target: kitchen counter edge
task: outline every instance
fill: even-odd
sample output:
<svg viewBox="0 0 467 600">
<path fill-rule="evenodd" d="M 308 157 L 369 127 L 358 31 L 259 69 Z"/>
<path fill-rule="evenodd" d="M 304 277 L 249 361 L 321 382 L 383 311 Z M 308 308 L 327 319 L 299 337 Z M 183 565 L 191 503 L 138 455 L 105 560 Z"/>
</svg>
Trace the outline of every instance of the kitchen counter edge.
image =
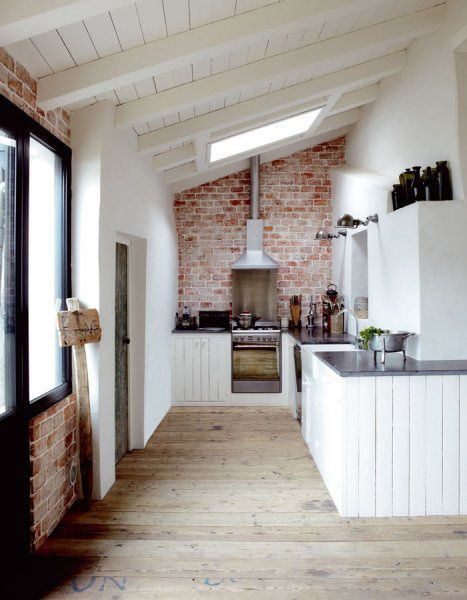
<svg viewBox="0 0 467 600">
<path fill-rule="evenodd" d="M 467 360 L 419 360 L 408 357 L 405 363 L 402 354 L 390 354 L 386 356 L 386 364 L 381 364 L 379 355 L 375 364 L 373 352 L 360 351 L 350 352 L 335 352 L 316 352 L 315 356 L 338 375 L 344 377 L 415 376 L 458 375 L 467 375 Z"/>
</svg>

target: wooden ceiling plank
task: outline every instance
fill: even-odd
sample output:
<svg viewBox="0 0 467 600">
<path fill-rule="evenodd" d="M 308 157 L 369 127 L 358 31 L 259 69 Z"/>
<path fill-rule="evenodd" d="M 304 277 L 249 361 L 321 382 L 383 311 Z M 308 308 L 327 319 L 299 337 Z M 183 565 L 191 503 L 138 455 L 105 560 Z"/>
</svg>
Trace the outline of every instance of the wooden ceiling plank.
<svg viewBox="0 0 467 600">
<path fill-rule="evenodd" d="M 167 37 L 167 31 L 162 0 L 142 0 L 136 4 L 145 44 L 162 38 Z"/>
<path fill-rule="evenodd" d="M 363 51 L 374 51 L 379 53 L 379 48 L 385 43 L 418 37 L 436 29 L 441 24 L 444 11 L 437 8 L 354 32 L 307 47 L 265 59 L 259 64 L 251 64 L 211 76 L 180 87 L 167 90 L 163 93 L 151 96 L 120 107 L 116 114 L 116 126 L 121 127 L 128 127 L 145 120 L 186 108 L 191 105 L 213 99 L 240 90 L 244 93 L 248 86 L 261 81 L 267 81 L 281 73 L 285 76 L 305 68 L 309 69 L 314 65 L 326 65 L 330 62 L 344 59 L 350 63 L 358 63 L 359 54 Z"/>
<path fill-rule="evenodd" d="M 344 93 L 359 87 L 372 84 L 385 77 L 401 71 L 406 65 L 406 51 L 392 55 L 319 78 L 241 103 L 226 107 L 211 114 L 200 115 L 190 121 L 143 135 L 139 139 L 139 150 L 143 153 L 150 153 L 167 144 L 189 141 L 201 134 L 244 122 L 249 119 L 258 118 L 285 108 L 295 106 L 311 100 L 316 100 L 333 92 L 339 90 Z"/>
<path fill-rule="evenodd" d="M 2 0 L 0 15 L 0 46 L 4 46 L 68 25 L 124 5 L 132 4 L 135 0 L 25 0 L 21 1 L 15 0 Z"/>
<path fill-rule="evenodd" d="M 111 12 L 111 16 L 122 50 L 125 50 L 144 44 L 144 37 L 135 3 L 133 5 L 121 7 L 112 11 Z"/>
<path fill-rule="evenodd" d="M 84 24 L 92 40 L 100 59 L 121 52 L 120 44 L 109 12 L 85 20 Z M 97 93 L 103 93 L 110 90 L 104 89 Z"/>
<path fill-rule="evenodd" d="M 329 0 L 325 3 L 320 0 L 288 0 L 174 35 L 170 34 L 180 28 L 188 26 L 186 22 L 177 25 L 175 21 L 174 2 L 166 0 L 164 7 L 168 27 L 170 23 L 169 36 L 101 59 L 43 78 L 39 81 L 38 102 L 41 107 L 49 109 L 68 104 L 90 96 L 159 74 L 254 43 L 259 39 L 324 22 L 332 18 L 337 18 L 369 6 L 381 3 L 385 0 Z"/>
</svg>

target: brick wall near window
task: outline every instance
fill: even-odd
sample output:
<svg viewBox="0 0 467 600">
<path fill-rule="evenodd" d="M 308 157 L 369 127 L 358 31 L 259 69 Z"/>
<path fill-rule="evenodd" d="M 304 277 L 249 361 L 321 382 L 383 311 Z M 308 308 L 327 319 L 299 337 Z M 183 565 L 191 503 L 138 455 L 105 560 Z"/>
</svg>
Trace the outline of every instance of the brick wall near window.
<svg viewBox="0 0 467 600">
<path fill-rule="evenodd" d="M 34 550 L 38 548 L 53 530 L 68 509 L 76 499 L 76 489 L 69 481 L 70 466 L 77 460 L 76 451 L 76 397 L 72 395 L 33 419 L 30 424 L 31 488 L 31 545 Z M 36 105 L 37 81 L 5 49 L 0 47 L 0 93 L 28 114 L 65 143 L 70 145 L 71 133 L 69 112 L 61 108 L 45 112 Z"/>
<path fill-rule="evenodd" d="M 76 419 L 76 397 L 72 395 L 36 417 L 30 423 L 31 492 L 32 535 L 31 542 L 33 549 L 37 549 L 54 529 L 67 511 L 76 500 L 76 486 L 72 485 L 70 479 L 70 472 L 73 464 L 77 462 L 76 448 L 77 444 Z"/>
<path fill-rule="evenodd" d="M 320 293 L 331 280 L 332 264 L 332 243 L 314 240 L 319 227 L 331 228 L 332 223 L 330 170 L 343 164 L 345 153 L 345 138 L 340 138 L 262 165 L 260 170 L 261 216 L 265 222 L 264 246 L 266 251 L 280 264 L 278 282 L 280 316 L 289 316 L 288 298 L 293 294 L 302 294 L 307 309 L 311 296 Z M 245 248 L 246 238 L 246 221 L 248 217 L 250 178 L 249 171 L 244 171 L 185 191 L 175 196 L 175 214 L 179 245 L 179 306 L 189 305 L 196 314 L 202 308 L 228 309 L 231 301 L 231 265 Z"/>
<path fill-rule="evenodd" d="M 20 63 L 16 61 L 4 48 L 0 47 L 0 93 L 24 111 L 66 144 L 70 145 L 71 134 L 70 123 L 70 113 L 61 107 L 54 110 L 44 111 L 36 105 L 37 89 L 37 82 Z"/>
</svg>

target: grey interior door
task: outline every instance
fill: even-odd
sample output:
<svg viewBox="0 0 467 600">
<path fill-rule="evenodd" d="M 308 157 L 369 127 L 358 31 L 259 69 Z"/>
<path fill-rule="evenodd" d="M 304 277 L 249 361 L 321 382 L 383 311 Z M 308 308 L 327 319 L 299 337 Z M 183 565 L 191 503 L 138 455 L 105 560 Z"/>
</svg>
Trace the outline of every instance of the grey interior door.
<svg viewBox="0 0 467 600">
<path fill-rule="evenodd" d="M 128 347 L 129 343 L 128 332 L 128 248 L 125 244 L 117 243 L 116 248 L 115 324 L 115 423 L 116 431 L 115 458 L 116 464 L 127 453 L 129 445 L 128 424 Z"/>
</svg>

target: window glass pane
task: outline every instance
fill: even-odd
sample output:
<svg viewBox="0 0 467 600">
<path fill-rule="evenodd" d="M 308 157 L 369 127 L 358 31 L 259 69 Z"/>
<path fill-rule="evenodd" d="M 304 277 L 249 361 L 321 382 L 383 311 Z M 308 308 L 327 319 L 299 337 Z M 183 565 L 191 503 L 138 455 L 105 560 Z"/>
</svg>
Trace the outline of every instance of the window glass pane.
<svg viewBox="0 0 467 600">
<path fill-rule="evenodd" d="M 16 163 L 16 141 L 7 133 L 0 129 L 0 312 L 0 416 L 14 405 L 15 357 L 15 338 L 16 322 L 15 299 L 15 255 L 14 251 L 15 243 L 15 225 Z"/>
<path fill-rule="evenodd" d="M 62 162 L 60 157 L 31 137 L 30 143 L 29 226 L 29 376 L 30 400 L 34 400 L 55 388 L 64 382 L 64 374 L 63 351 L 59 348 L 56 327 L 56 311 L 63 309 L 64 299 L 62 295 L 63 283 L 62 279 L 63 243 L 63 199 Z"/>
</svg>

